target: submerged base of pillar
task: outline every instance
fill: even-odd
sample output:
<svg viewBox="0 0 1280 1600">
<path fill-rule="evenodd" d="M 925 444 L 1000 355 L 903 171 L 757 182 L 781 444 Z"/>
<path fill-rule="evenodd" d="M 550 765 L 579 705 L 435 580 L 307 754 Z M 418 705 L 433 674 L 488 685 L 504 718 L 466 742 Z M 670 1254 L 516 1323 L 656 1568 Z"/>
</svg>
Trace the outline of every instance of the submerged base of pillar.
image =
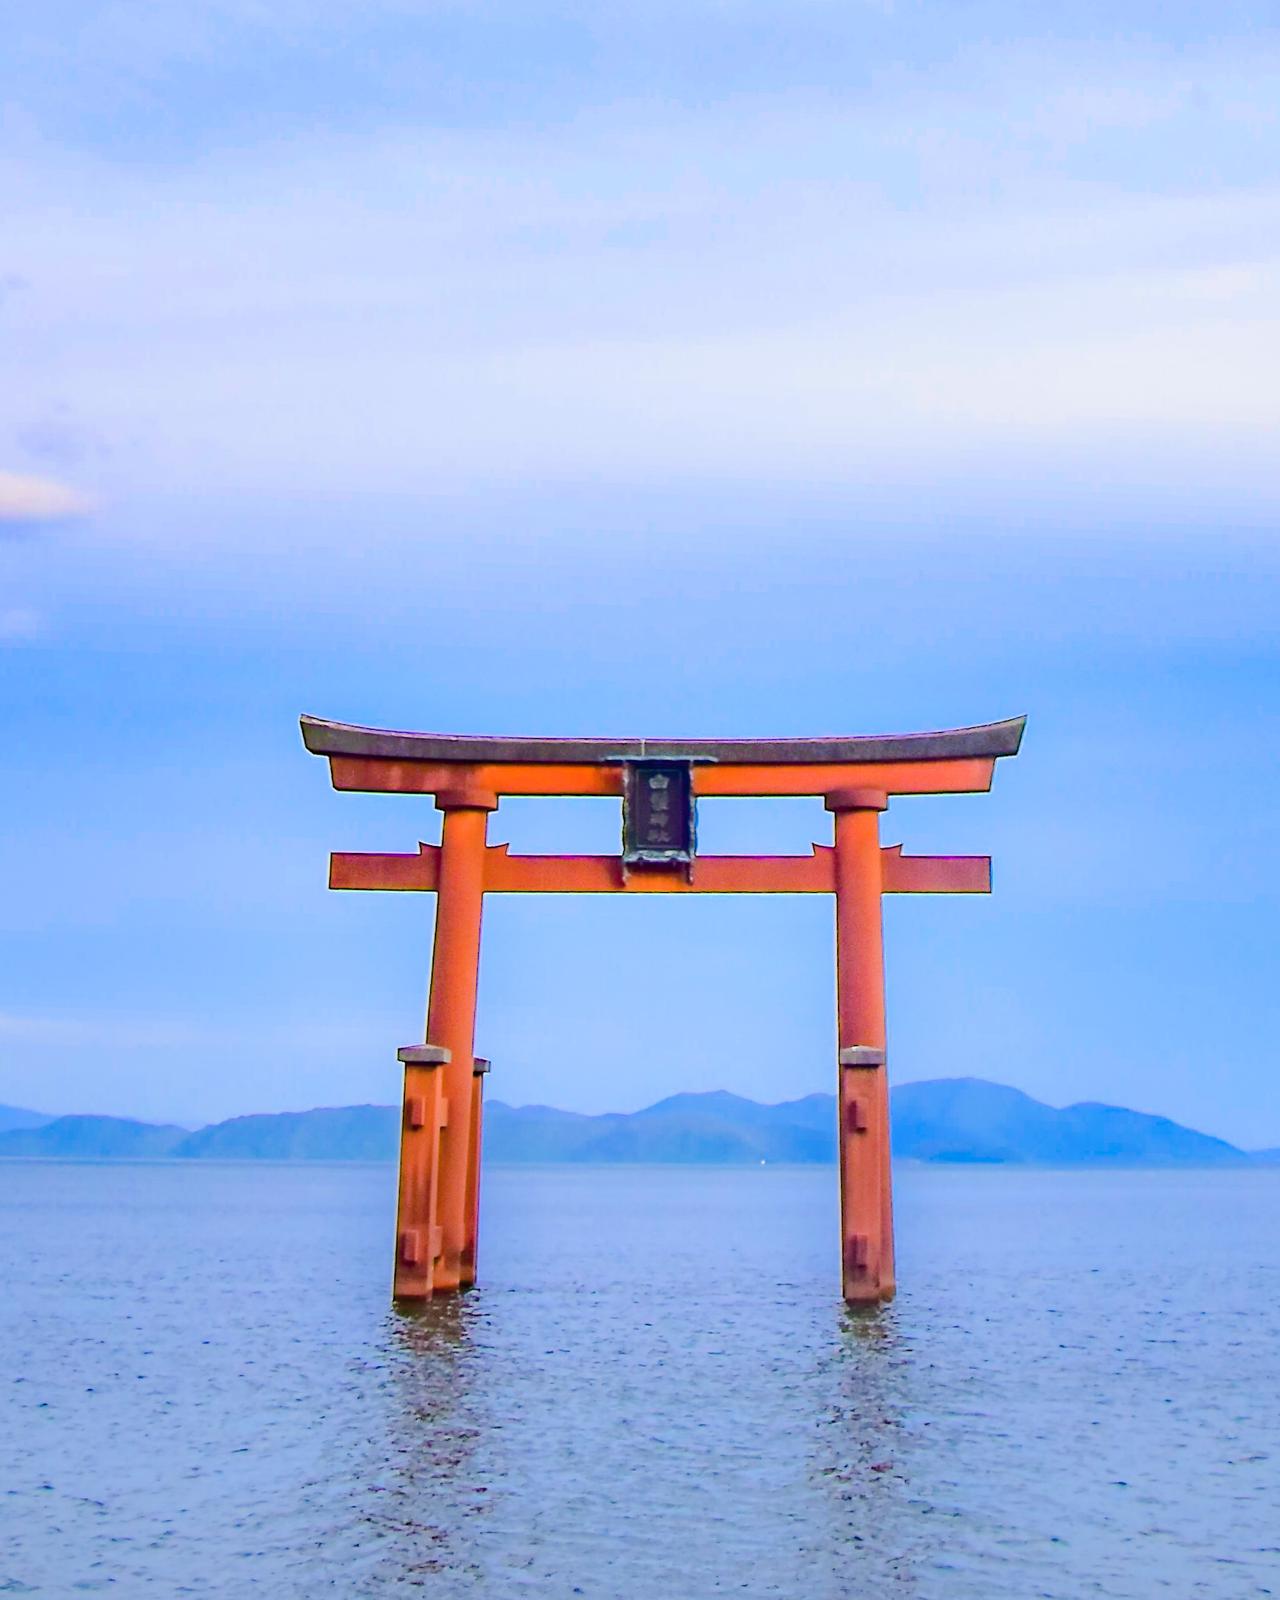
<svg viewBox="0 0 1280 1600">
<path fill-rule="evenodd" d="M 896 1285 L 885 1285 L 873 1292 L 861 1292 L 855 1289 L 846 1288 L 843 1297 L 846 1305 L 856 1308 L 873 1308 L 889 1303 L 894 1299 L 896 1292 Z"/>
<path fill-rule="evenodd" d="M 839 1135 L 842 1247 L 842 1294 L 848 1305 L 875 1306 L 891 1300 L 895 1292 L 894 1254 L 887 1088 L 883 1047 L 861 1044 L 839 1050 Z"/>
<path fill-rule="evenodd" d="M 476 1276 L 480 1175 L 482 1088 L 489 1061 L 475 1058 L 469 1079 L 463 1127 L 466 1140 L 465 1183 L 462 1211 L 450 1225 L 441 1197 L 442 1146 L 457 1112 L 447 1100 L 445 1072 L 452 1058 L 448 1048 L 427 1044 L 402 1047 L 397 1055 L 405 1070 L 400 1158 L 399 1195 L 392 1295 L 395 1304 L 412 1308 L 440 1295 L 459 1292 L 473 1286 Z M 446 1225 L 455 1228 L 453 1252 L 446 1255 Z"/>
<path fill-rule="evenodd" d="M 448 1116 L 443 1070 L 452 1057 L 448 1048 L 427 1044 L 402 1047 L 396 1054 L 404 1069 L 404 1081 L 399 1169 L 399 1187 L 392 1296 L 398 1303 L 429 1300 L 434 1290 L 434 1268 L 441 1251 L 442 1233 L 438 1211 L 438 1198 L 441 1133 Z"/>
</svg>

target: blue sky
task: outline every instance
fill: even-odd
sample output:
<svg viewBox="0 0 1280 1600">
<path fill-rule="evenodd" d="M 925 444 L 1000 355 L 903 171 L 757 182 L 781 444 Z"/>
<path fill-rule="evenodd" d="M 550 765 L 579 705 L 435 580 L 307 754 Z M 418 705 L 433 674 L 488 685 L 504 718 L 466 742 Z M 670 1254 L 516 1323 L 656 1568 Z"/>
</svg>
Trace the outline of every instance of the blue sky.
<svg viewBox="0 0 1280 1600">
<path fill-rule="evenodd" d="M 439 825 L 429 804 L 336 794 L 296 738 L 297 713 L 445 731 L 772 735 L 943 727 L 1028 712 L 1027 741 L 990 796 L 894 803 L 884 837 L 915 850 L 991 852 L 994 897 L 888 902 L 892 1062 L 900 1079 L 977 1072 L 1058 1102 L 1095 1097 L 1161 1111 L 1248 1144 L 1279 1143 L 1276 838 L 1280 186 L 1276 186 L 1278 33 L 1263 6 L 824 5 L 197 4 L 79 3 L 27 8 L 0 64 L 0 704 L 7 760 L 0 824 L 0 1101 L 197 1122 L 242 1111 L 394 1097 L 396 1046 L 421 1034 L 431 901 L 324 891 L 329 848 L 410 849 Z M 728 1087 L 776 1100 L 831 1085 L 831 909 L 822 901 L 509 900 L 489 902 L 478 1048 L 495 1059 L 494 1094 L 589 1109 L 634 1107 L 678 1088 Z M 803 849 L 830 828 L 819 804 L 720 803 L 701 816 L 705 849 Z M 613 849 L 618 817 L 604 803 L 507 802 L 492 833 L 529 849 Z"/>
</svg>

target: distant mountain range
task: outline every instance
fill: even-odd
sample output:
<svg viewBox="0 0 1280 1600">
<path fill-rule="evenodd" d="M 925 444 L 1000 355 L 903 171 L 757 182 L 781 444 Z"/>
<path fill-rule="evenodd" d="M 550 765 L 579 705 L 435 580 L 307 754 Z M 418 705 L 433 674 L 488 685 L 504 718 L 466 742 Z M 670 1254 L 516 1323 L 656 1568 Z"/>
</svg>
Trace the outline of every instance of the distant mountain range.
<svg viewBox="0 0 1280 1600">
<path fill-rule="evenodd" d="M 936 1163 L 1163 1167 L 1280 1165 L 1280 1149 L 1250 1153 L 1160 1117 L 1092 1102 L 1054 1109 L 1013 1088 L 965 1077 L 904 1084 L 892 1090 L 893 1148 L 897 1157 Z M 488 1159 L 499 1162 L 656 1163 L 824 1163 L 836 1159 L 834 1097 L 820 1093 L 771 1106 L 719 1091 L 676 1095 L 635 1113 L 588 1116 L 541 1106 L 513 1107 L 494 1099 L 485 1106 L 485 1148 Z M 394 1161 L 401 1121 L 398 1108 L 366 1105 L 234 1118 L 196 1131 L 98 1115 L 56 1117 L 0 1105 L 0 1157 L 80 1159 L 193 1159 L 307 1161 Z"/>
<path fill-rule="evenodd" d="M 45 1125 L 54 1120 L 51 1116 L 20 1108 L 0 1105 L 0 1134 L 17 1129 L 37 1128 Z"/>
</svg>

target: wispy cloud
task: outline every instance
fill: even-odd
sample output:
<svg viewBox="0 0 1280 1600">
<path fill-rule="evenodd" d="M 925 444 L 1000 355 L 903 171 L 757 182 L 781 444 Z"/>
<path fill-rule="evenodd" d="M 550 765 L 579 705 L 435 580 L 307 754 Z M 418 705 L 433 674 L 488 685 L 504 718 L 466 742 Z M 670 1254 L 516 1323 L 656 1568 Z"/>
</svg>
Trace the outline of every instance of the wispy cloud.
<svg viewBox="0 0 1280 1600">
<path fill-rule="evenodd" d="M 0 527 L 7 525 L 21 526 L 59 521 L 86 515 L 93 509 L 93 501 L 81 492 L 53 480 L 0 470 Z"/>
<path fill-rule="evenodd" d="M 364 117 L 258 140 L 251 158 L 215 153 L 149 167 L 39 141 L 1 175 L 29 283 L 15 337 L 36 391 L 0 404 L 0 424 L 39 461 L 66 469 L 91 433 L 114 441 L 104 472 L 125 495 L 471 492 L 479 485 L 603 483 L 894 486 L 924 478 L 983 486 L 1018 478 L 1066 489 L 1117 473 L 1187 498 L 1222 489 L 1274 505 L 1280 494 L 1272 444 L 1280 413 L 1273 373 L 1280 342 L 1280 191 L 1257 156 L 1261 131 L 1275 131 L 1274 50 L 1202 43 L 1192 55 L 1031 42 L 1005 49 L 972 47 L 945 67 L 888 61 L 844 94 L 765 82 L 693 103 L 606 96 L 555 121 L 385 125 Z"/>
</svg>

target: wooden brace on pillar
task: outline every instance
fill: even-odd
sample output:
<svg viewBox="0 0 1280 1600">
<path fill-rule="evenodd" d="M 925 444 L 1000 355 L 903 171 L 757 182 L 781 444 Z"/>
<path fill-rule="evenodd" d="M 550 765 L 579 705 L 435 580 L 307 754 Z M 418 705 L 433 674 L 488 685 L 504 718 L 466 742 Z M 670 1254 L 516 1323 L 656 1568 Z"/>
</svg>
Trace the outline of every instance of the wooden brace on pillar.
<svg viewBox="0 0 1280 1600">
<path fill-rule="evenodd" d="M 449 1049 L 429 1044 L 403 1047 L 396 1053 L 404 1068 L 404 1082 L 394 1283 L 394 1296 L 407 1299 L 430 1298 L 434 1288 L 434 1269 L 443 1244 L 439 1216 L 440 1137 L 449 1117 L 442 1070 L 452 1058 Z"/>
</svg>

